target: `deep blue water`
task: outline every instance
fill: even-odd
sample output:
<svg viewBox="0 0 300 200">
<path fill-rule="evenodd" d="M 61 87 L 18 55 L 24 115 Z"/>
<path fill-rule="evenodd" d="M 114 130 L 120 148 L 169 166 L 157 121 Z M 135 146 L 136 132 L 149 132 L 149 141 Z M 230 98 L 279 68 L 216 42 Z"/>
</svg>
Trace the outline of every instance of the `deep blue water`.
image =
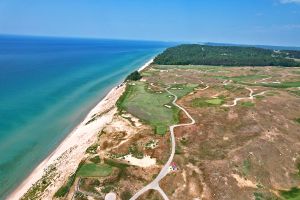
<svg viewBox="0 0 300 200">
<path fill-rule="evenodd" d="M 44 38 L 32 37 L 0 36 L 0 156 L 0 199 L 2 199 L 22 181 L 34 168 L 40 162 L 49 154 L 84 117 L 93 106 L 114 86 L 118 84 L 131 72 L 135 70 L 164 49 L 169 44 L 157 42 L 105 40 L 66 39 L 60 38 Z"/>
</svg>

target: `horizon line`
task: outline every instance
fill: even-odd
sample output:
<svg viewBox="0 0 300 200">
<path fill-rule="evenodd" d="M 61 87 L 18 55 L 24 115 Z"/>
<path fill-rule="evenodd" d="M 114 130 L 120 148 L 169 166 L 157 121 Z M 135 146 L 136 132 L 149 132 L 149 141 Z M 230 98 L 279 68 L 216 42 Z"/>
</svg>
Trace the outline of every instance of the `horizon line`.
<svg viewBox="0 0 300 200">
<path fill-rule="evenodd" d="M 215 44 L 221 46 L 226 46 L 224 45 L 231 46 L 237 46 L 252 47 L 263 48 L 263 46 L 267 47 L 271 47 L 292 48 L 296 48 L 300 50 L 300 46 L 281 45 L 273 44 L 250 44 L 244 43 L 224 42 L 214 42 L 208 41 L 204 42 L 198 41 L 194 41 L 180 40 L 176 41 L 172 40 L 167 41 L 165 40 L 154 40 L 142 39 L 122 38 L 115 38 L 95 37 L 89 37 L 73 36 L 69 36 L 49 35 L 24 34 L 4 33 L 0 33 L 0 36 L 4 36 L 23 37 L 30 37 L 43 38 L 64 39 L 71 39 L 92 40 L 109 40 L 130 41 L 134 41 L 155 42 L 169 43 L 184 44 L 197 44 L 204 45 Z"/>
</svg>

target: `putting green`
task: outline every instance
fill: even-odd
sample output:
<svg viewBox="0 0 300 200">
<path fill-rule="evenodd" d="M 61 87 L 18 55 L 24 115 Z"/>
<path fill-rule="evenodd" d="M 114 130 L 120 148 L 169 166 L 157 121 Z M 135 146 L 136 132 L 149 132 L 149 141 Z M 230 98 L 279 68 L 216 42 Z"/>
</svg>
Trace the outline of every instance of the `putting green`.
<svg viewBox="0 0 300 200">
<path fill-rule="evenodd" d="M 111 174 L 113 169 L 111 166 L 104 164 L 86 163 L 88 164 L 83 164 L 78 171 L 76 175 L 80 177 L 100 177 L 107 176 Z"/>
</svg>

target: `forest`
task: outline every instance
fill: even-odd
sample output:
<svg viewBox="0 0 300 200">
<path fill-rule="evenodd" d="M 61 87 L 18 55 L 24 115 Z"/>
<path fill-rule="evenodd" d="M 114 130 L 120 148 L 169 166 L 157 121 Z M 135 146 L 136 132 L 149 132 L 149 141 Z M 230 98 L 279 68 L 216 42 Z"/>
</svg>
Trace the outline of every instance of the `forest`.
<svg viewBox="0 0 300 200">
<path fill-rule="evenodd" d="M 300 51 L 292 50 L 284 50 L 281 52 L 286 53 L 287 57 L 291 58 L 300 59 Z"/>
<path fill-rule="evenodd" d="M 272 66 L 295 67 L 300 67 L 300 62 L 297 62 L 294 58 L 298 58 L 300 54 L 300 51 L 277 51 L 273 50 L 254 47 L 223 46 L 213 46 L 194 44 L 186 44 L 169 48 L 155 58 L 154 64 L 167 65 L 204 65 L 227 66 Z"/>
</svg>

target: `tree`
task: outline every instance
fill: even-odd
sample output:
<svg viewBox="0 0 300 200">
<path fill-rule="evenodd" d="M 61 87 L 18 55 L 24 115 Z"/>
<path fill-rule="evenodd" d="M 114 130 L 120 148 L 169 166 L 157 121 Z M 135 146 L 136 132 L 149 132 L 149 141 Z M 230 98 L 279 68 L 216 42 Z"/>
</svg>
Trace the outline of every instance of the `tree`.
<svg viewBox="0 0 300 200">
<path fill-rule="evenodd" d="M 127 78 L 125 80 L 125 81 L 129 80 L 136 81 L 141 79 L 142 78 L 141 74 L 137 71 L 132 72 L 129 76 L 128 74 Z"/>
<path fill-rule="evenodd" d="M 164 65 L 206 65 L 229 66 L 280 66 L 289 67 L 296 66 L 294 67 L 300 66 L 300 62 L 298 62 L 293 59 L 287 57 L 287 52 L 279 51 L 275 51 L 267 49 L 252 47 L 224 46 L 213 46 L 193 44 L 188 44 L 169 48 L 155 58 L 154 63 Z M 300 51 L 289 51 L 289 55 L 295 57 L 295 58 L 300 55 Z"/>
</svg>

